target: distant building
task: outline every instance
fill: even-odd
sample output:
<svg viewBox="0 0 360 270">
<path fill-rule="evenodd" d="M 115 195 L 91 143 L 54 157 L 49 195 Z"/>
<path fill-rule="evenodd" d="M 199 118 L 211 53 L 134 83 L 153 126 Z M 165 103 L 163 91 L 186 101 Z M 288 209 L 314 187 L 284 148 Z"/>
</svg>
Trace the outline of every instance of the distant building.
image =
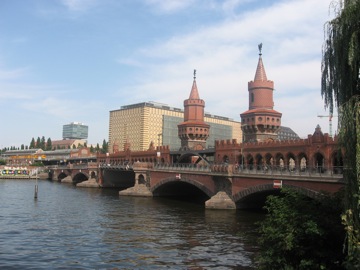
<svg viewBox="0 0 360 270">
<path fill-rule="evenodd" d="M 282 141 L 289 140 L 297 140 L 301 138 L 290 128 L 288 127 L 281 126 L 279 130 L 278 131 L 278 140 Z"/>
<path fill-rule="evenodd" d="M 63 136 L 62 136 L 64 140 L 67 139 L 87 139 L 88 137 L 88 126 L 78 122 L 72 122 L 72 123 L 65 125 L 63 125 Z"/>
<path fill-rule="evenodd" d="M 124 143 L 130 143 L 132 151 L 142 151 L 148 149 L 152 141 L 155 146 L 162 145 L 168 145 L 171 150 L 179 150 L 181 146 L 181 141 L 178 132 L 178 125 L 184 121 L 184 110 L 177 108 L 170 107 L 169 105 L 152 102 L 141 103 L 123 106 L 118 110 L 110 111 L 109 136 L 109 152 L 113 154 L 114 148 L 119 151 L 123 150 Z M 204 122 L 210 126 L 209 136 L 206 141 L 206 148 L 210 148 L 215 146 L 215 140 L 237 138 L 240 142 L 242 137 L 241 123 L 233 120 L 229 118 L 205 113 L 204 118 Z"/>
<path fill-rule="evenodd" d="M 69 149 L 78 148 L 79 144 L 80 146 L 84 146 L 86 142 L 86 140 L 78 139 L 65 139 L 63 140 L 56 140 L 52 141 L 52 150 L 61 149 Z"/>
</svg>

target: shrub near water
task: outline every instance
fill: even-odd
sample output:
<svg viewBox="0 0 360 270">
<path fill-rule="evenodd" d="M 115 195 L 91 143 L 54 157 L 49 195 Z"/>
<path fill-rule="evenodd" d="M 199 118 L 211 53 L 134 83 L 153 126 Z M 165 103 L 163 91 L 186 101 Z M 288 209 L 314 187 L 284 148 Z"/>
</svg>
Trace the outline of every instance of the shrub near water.
<svg viewBox="0 0 360 270">
<path fill-rule="evenodd" d="M 312 199 L 293 190 L 289 189 L 283 189 L 280 196 L 269 196 L 267 200 L 265 208 L 268 212 L 265 219 L 259 224 L 260 240 L 259 238 L 260 252 L 256 262 L 259 269 L 343 269 L 341 267 L 344 257 L 342 250 L 345 236 L 340 217 L 342 210 L 341 196 L 338 194 L 334 196 L 323 195 L 317 199 Z"/>
</svg>

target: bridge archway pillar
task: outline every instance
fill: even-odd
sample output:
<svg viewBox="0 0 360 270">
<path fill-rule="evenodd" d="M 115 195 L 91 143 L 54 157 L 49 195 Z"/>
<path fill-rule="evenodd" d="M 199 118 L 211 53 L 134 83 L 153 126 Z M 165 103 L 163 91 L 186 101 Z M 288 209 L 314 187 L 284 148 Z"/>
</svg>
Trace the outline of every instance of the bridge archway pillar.
<svg viewBox="0 0 360 270">
<path fill-rule="evenodd" d="M 149 163 L 138 162 L 134 164 L 133 168 L 135 175 L 135 182 L 134 186 L 127 189 L 119 192 L 119 195 L 131 196 L 135 196 L 152 197 L 153 195 L 151 191 L 150 190 L 150 176 L 148 168 L 149 168 Z"/>
<path fill-rule="evenodd" d="M 205 208 L 210 209 L 236 209 L 236 205 L 231 195 L 232 185 L 232 181 L 231 177 L 213 177 L 213 181 L 214 180 L 216 184 L 216 188 L 218 192 L 208 200 L 205 203 Z M 231 174 L 233 167 L 234 166 L 230 165 L 229 164 L 228 173 Z"/>
<path fill-rule="evenodd" d="M 236 205 L 232 198 L 224 191 L 220 191 L 218 192 L 208 200 L 205 203 L 205 208 L 210 209 L 220 209 L 224 210 L 229 209 L 236 209 Z"/>
</svg>

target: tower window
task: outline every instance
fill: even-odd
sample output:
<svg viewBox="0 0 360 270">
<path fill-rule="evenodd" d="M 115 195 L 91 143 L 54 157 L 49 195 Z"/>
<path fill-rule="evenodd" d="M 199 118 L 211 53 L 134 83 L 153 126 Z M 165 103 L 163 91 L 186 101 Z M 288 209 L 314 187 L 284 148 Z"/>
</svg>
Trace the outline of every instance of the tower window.
<svg viewBox="0 0 360 270">
<path fill-rule="evenodd" d="M 251 102 L 254 102 L 254 93 L 251 93 Z"/>
</svg>

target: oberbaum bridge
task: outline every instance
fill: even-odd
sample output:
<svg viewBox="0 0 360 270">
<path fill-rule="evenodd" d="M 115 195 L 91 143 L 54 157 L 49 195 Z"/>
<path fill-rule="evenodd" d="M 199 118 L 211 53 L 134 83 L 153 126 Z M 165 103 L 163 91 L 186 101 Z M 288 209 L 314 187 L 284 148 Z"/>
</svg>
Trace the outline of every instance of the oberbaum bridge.
<svg viewBox="0 0 360 270">
<path fill-rule="evenodd" d="M 316 127 L 313 134 L 304 139 L 281 141 L 277 140 L 277 133 L 281 125 L 281 113 L 273 109 L 274 104 L 273 99 L 274 82 L 267 79 L 262 59 L 261 46 L 259 46 L 259 58 L 254 80 L 248 83 L 249 101 L 249 109 L 240 115 L 244 142 L 240 143 L 235 139 L 229 140 L 215 140 L 215 148 L 206 148 L 206 141 L 209 136 L 209 125 L 204 122 L 204 112 L 205 102 L 200 98 L 196 83 L 196 74 L 194 70 L 194 78 L 189 98 L 184 101 L 184 121 L 178 124 L 178 135 L 181 141 L 181 148 L 177 151 L 170 151 L 169 146 L 155 146 L 152 142 L 147 151 L 131 151 L 131 144 L 126 140 L 122 150 L 114 143 L 112 154 L 98 154 L 96 166 L 68 167 L 58 167 L 51 170 L 49 174 L 52 180 L 60 180 L 68 176 L 75 184 L 93 178 L 99 187 L 121 188 L 120 195 L 139 196 L 185 197 L 193 201 L 204 202 L 205 208 L 216 209 L 231 209 L 261 207 L 269 194 L 278 194 L 281 187 L 293 188 L 313 198 L 323 193 L 334 193 L 344 186 L 342 171 L 343 163 L 343 154 L 339 149 L 336 135 L 333 139 L 328 133 L 323 134 L 320 127 Z"/>
</svg>

